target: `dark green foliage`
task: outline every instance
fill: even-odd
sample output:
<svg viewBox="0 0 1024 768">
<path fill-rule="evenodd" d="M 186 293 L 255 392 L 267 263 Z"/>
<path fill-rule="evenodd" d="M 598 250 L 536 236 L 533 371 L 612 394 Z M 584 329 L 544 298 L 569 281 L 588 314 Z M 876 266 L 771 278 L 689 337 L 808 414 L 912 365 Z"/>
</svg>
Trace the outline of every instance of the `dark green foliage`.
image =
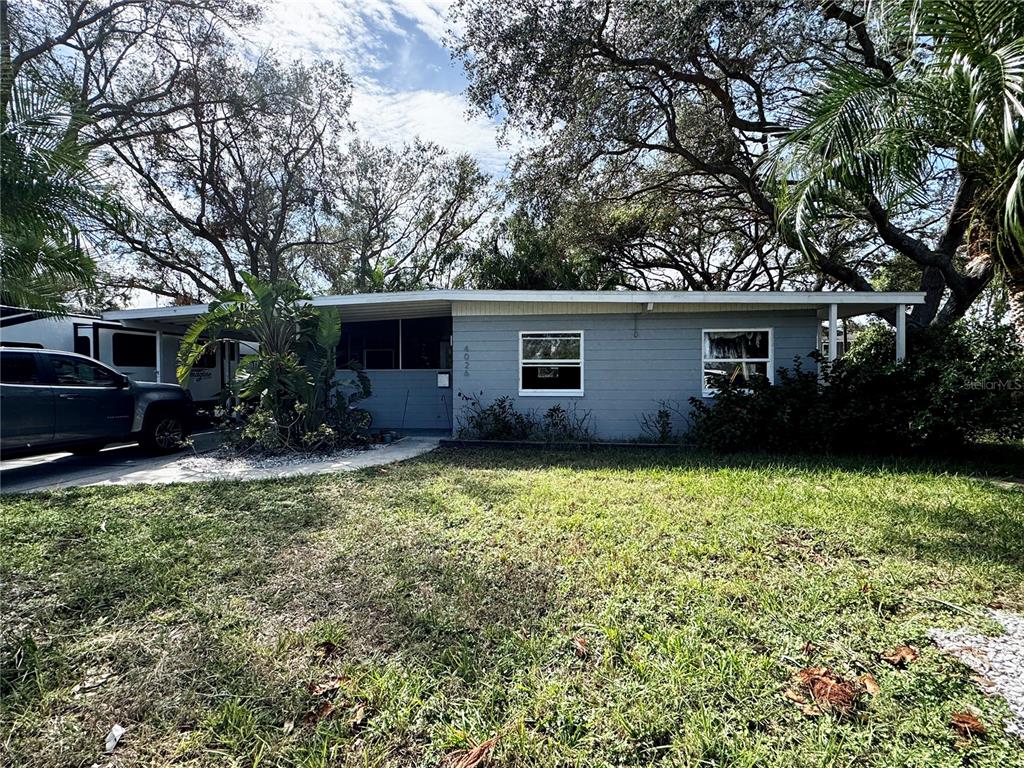
<svg viewBox="0 0 1024 768">
<path fill-rule="evenodd" d="M 779 369 L 774 386 L 765 379 L 755 379 L 749 388 L 726 386 L 720 389 L 714 400 L 709 402 L 699 398 L 691 398 L 691 427 L 685 438 L 695 445 L 719 451 L 825 451 L 832 437 L 825 433 L 821 415 L 828 407 L 816 373 L 802 369 L 800 361 L 796 360 L 792 371 Z"/>
<path fill-rule="evenodd" d="M 889 454 L 915 451 L 953 453 L 983 439 L 1014 440 L 1024 437 L 1024 349 L 1008 327 L 974 327 L 961 323 L 949 329 L 931 329 L 911 336 L 907 362 L 897 365 L 893 360 L 893 330 L 877 325 L 862 333 L 848 355 L 832 365 L 822 363 L 822 375 L 803 369 L 797 359 L 794 370 L 779 369 L 774 386 L 763 380 L 754 384 L 749 390 L 727 387 L 710 403 L 692 397 L 692 427 L 687 438 L 696 445 L 722 451 L 757 450 L 786 452 L 869 453 Z"/>
<path fill-rule="evenodd" d="M 480 395 L 458 394 L 468 404 L 460 420 L 458 435 L 463 438 L 471 439 L 512 441 L 519 440 L 542 441 L 557 443 L 591 441 L 593 436 L 590 424 L 590 411 L 578 413 L 576 409 L 568 410 L 557 404 L 551 407 L 540 417 L 533 411 L 524 413 L 516 410 L 512 397 L 504 396 L 485 406 L 480 399 Z"/>
<path fill-rule="evenodd" d="M 663 404 L 655 414 L 643 414 L 641 418 L 642 438 L 661 443 L 671 442 L 675 433 L 673 422 L 673 411 Z"/>
<path fill-rule="evenodd" d="M 588 441 L 594 439 L 589 426 L 590 414 L 588 410 L 581 415 L 577 413 L 575 407 L 570 411 L 557 404 L 548 409 L 541 418 L 540 427 L 540 437 L 549 442 L 569 442 Z"/>
<path fill-rule="evenodd" d="M 477 439 L 504 440 L 526 440 L 536 429 L 536 419 L 530 414 L 524 414 L 517 411 L 511 398 L 506 396 L 497 399 L 489 405 L 485 406 L 481 403 L 479 395 L 466 395 L 459 392 L 459 397 L 467 402 L 467 407 L 460 421 L 458 432 L 459 436 Z"/>
<path fill-rule="evenodd" d="M 565 221 L 549 224 L 538 223 L 526 211 L 518 210 L 495 226 L 491 238 L 468 254 L 465 277 L 474 287 L 483 289 L 562 290 L 601 290 L 622 284 L 624 280 L 617 267 L 589 232 L 584 235 Z"/>
<path fill-rule="evenodd" d="M 642 269 L 639 282 L 671 281 L 695 290 L 790 285 L 812 269 L 828 286 L 870 291 L 879 268 L 930 296 L 910 313 L 913 326 L 948 325 L 965 316 L 996 274 L 1002 274 L 1012 307 L 1024 318 L 1024 164 L 1024 111 L 1019 96 L 1024 85 L 1024 4 L 994 0 L 914 0 L 886 2 L 822 2 L 806 0 L 683 2 L 676 0 L 614 3 L 537 0 L 459 0 L 452 9 L 462 31 L 454 45 L 469 77 L 472 104 L 534 138 L 514 165 L 510 187 L 528 205 L 578 210 L 577 200 L 593 200 L 606 216 L 587 232 L 610 236 L 602 243 L 627 273 Z"/>
<path fill-rule="evenodd" d="M 838 59 L 822 69 L 813 88 L 795 103 L 793 127 L 779 148 L 775 173 L 780 230 L 794 234 L 802 251 L 814 262 L 828 261 L 827 250 L 813 243 L 820 233 L 831 233 L 842 218 L 873 220 L 888 245 L 903 256 L 898 265 L 903 272 L 913 263 L 925 269 L 920 289 L 934 291 L 943 284 L 930 282 L 929 270 L 941 272 L 952 295 L 948 308 L 960 307 L 959 315 L 943 310 L 940 324 L 964 314 L 995 270 L 1003 278 L 1018 331 L 1024 339 L 1024 195 L 1022 153 L 1024 149 L 1024 107 L 1019 98 L 1024 79 L 1024 4 L 993 1 L 918 0 L 871 4 L 862 31 L 879 28 L 877 57 L 867 67 Z M 888 228 L 921 200 L 950 211 L 950 223 L 937 234 L 934 248 L 926 239 L 896 237 Z M 937 167 L 947 172 L 955 161 L 956 202 L 929 198 Z M 948 279 L 961 265 L 953 257 L 959 247 L 970 255 L 971 265 L 961 281 Z M 916 319 L 931 311 L 926 302 L 911 313 Z"/>
</svg>

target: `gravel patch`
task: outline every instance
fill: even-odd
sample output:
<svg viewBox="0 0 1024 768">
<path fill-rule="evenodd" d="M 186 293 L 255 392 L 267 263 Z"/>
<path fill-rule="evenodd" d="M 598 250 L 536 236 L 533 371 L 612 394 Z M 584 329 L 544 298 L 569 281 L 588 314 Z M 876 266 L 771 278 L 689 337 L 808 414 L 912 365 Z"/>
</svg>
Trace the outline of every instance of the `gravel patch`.
<svg viewBox="0 0 1024 768">
<path fill-rule="evenodd" d="M 977 673 L 976 682 L 987 694 L 1001 696 L 1007 701 L 1012 714 L 1006 725 L 1007 732 L 1024 740 L 1024 616 L 1007 611 L 989 610 L 988 614 L 1003 626 L 1006 631 L 1004 635 L 992 637 L 974 633 L 968 628 L 952 631 L 933 629 L 928 633 L 939 649 L 954 656 Z"/>
<path fill-rule="evenodd" d="M 180 460 L 174 464 L 186 473 L 210 473 L 218 477 L 243 476 L 255 470 L 286 470 L 291 467 L 316 463 L 331 463 L 382 449 L 385 444 L 376 444 L 365 447 L 349 448 L 328 453 L 306 454 L 288 454 L 265 456 L 240 456 L 229 448 L 225 446 L 204 454 Z"/>
</svg>

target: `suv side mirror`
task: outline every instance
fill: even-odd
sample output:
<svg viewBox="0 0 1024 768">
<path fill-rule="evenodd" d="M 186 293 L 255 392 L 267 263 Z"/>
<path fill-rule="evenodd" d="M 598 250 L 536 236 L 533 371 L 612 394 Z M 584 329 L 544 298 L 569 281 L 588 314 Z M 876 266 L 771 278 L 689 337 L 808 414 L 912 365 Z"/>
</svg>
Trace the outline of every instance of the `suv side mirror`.
<svg viewBox="0 0 1024 768">
<path fill-rule="evenodd" d="M 120 390 L 128 387 L 130 383 L 130 379 L 127 375 L 121 374 L 117 380 L 117 386 Z"/>
</svg>

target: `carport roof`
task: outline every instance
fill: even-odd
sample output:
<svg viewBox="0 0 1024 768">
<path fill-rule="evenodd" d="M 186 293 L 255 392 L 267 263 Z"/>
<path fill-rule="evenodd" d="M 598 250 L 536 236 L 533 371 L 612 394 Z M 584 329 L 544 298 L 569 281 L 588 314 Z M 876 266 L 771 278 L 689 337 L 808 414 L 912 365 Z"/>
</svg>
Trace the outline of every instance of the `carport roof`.
<svg viewBox="0 0 1024 768">
<path fill-rule="evenodd" d="M 638 312 L 659 305 L 677 305 L 677 307 L 658 307 L 664 311 L 729 311 L 815 309 L 820 317 L 827 317 L 829 305 L 836 304 L 840 318 L 891 309 L 900 304 L 910 305 L 924 303 L 924 293 L 918 292 L 694 291 L 575 291 L 439 289 L 404 292 L 317 296 L 310 300 L 311 305 L 339 307 L 343 317 L 351 321 L 403 317 L 443 316 L 451 313 L 455 302 L 479 304 L 588 304 L 635 305 Z M 208 304 L 145 308 L 104 312 L 102 318 L 131 324 L 187 327 L 197 316 L 207 311 Z"/>
</svg>

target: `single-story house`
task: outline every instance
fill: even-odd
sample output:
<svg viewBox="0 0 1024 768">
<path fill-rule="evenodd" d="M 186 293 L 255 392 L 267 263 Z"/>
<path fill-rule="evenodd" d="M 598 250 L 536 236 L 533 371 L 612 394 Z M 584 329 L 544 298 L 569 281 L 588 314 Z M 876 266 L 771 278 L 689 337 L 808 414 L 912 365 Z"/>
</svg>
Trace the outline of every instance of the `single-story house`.
<svg viewBox="0 0 1024 768">
<path fill-rule="evenodd" d="M 904 357 L 906 309 L 925 300 L 922 292 L 719 292 L 426 290 L 413 292 L 323 296 L 311 300 L 312 305 L 338 308 L 343 322 L 338 365 L 354 360 L 367 368 L 374 395 L 360 404 L 372 413 L 375 428 L 456 432 L 467 403 L 462 396 L 478 396 L 484 404 L 506 395 L 520 410 L 542 412 L 556 404 L 590 414 L 592 430 L 601 439 L 628 439 L 640 434 L 640 417 L 656 410 L 660 401 L 713 396 L 714 381 L 724 377 L 741 381 L 758 373 L 772 379 L 777 370 L 801 358 L 806 370 L 815 368 L 809 354 L 820 347 L 823 321 L 827 321 L 828 356 L 835 356 L 838 318 L 895 310 L 897 334 L 895 359 Z M 207 308 L 203 305 L 108 311 L 103 319 L 176 335 Z M 159 370 L 157 380 L 174 381 L 174 370 Z"/>
</svg>

